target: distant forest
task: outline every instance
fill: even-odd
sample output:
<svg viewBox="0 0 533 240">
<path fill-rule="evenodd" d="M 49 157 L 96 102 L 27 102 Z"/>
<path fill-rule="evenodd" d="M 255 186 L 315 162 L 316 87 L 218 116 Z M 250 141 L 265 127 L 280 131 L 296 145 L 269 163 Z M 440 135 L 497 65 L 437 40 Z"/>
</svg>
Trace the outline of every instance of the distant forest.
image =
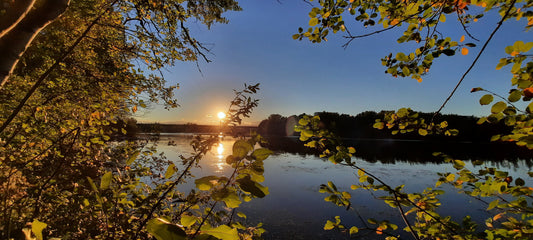
<svg viewBox="0 0 533 240">
<path fill-rule="evenodd" d="M 423 140 L 455 141 L 478 142 L 489 142 L 493 135 L 510 132 L 511 128 L 507 126 L 502 122 L 495 124 L 485 123 L 481 124 L 477 124 L 478 118 L 473 116 L 464 116 L 452 114 L 439 115 L 438 119 L 441 121 L 446 120 L 449 124 L 449 128 L 459 130 L 459 134 L 453 137 L 447 136 L 426 136 L 422 137 L 415 132 L 392 135 L 391 131 L 374 129 L 373 125 L 376 119 L 382 119 L 387 111 L 376 112 L 372 111 L 365 111 L 355 116 L 330 112 L 318 112 L 314 115 L 318 115 L 323 123 L 325 128 L 335 133 L 342 138 L 357 139 L 390 139 Z M 261 122 L 258 127 L 258 133 L 265 136 L 297 136 L 293 129 L 300 116 L 295 115 L 287 117 L 277 114 L 273 114 Z M 434 113 L 419 113 L 419 116 L 425 119 L 429 122 Z"/>
</svg>

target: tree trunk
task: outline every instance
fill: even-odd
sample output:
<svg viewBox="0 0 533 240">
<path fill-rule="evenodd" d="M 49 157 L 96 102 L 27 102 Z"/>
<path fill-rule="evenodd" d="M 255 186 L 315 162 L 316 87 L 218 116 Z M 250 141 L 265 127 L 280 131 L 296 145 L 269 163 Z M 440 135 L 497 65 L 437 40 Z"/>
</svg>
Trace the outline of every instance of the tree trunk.
<svg viewBox="0 0 533 240">
<path fill-rule="evenodd" d="M 67 8 L 70 0 L 42 0 L 42 2 L 37 2 L 35 7 L 29 11 L 18 11 L 22 14 L 14 24 L 14 26 L 7 27 L 0 37 L 0 90 L 4 86 L 19 60 L 22 55 L 38 33 L 51 22 L 59 17 Z M 2 28 L 0 31 L 4 31 Z"/>
</svg>

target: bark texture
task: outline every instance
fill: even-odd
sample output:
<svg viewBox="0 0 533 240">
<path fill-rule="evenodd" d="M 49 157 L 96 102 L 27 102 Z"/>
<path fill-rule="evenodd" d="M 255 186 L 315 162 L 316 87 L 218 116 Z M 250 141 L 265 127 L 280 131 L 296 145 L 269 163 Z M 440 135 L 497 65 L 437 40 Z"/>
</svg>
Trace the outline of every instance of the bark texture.
<svg viewBox="0 0 533 240">
<path fill-rule="evenodd" d="M 4 29 L 0 29 L 2 31 L 2 35 L 0 35 L 0 89 L 4 86 L 19 60 L 22 55 L 38 33 L 51 22 L 59 17 L 67 8 L 70 0 L 42 0 L 30 5 L 34 6 L 34 8 L 28 11 L 20 11 L 20 5 L 18 11 L 21 14 L 13 24 L 6 23 L 6 25 L 10 25 Z M 26 2 L 26 5 L 33 1 L 20 1 L 22 6 L 22 2 Z M 11 12 L 9 8 L 7 12 Z"/>
</svg>

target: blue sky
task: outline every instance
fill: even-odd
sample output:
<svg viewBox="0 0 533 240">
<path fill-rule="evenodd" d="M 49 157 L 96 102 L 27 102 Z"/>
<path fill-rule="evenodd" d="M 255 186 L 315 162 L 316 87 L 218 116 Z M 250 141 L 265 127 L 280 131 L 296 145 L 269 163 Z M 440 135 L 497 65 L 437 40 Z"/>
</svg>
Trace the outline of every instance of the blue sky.
<svg viewBox="0 0 533 240">
<path fill-rule="evenodd" d="M 273 113 L 287 115 L 325 111 L 354 114 L 364 111 L 395 110 L 402 107 L 409 107 L 418 111 L 432 112 L 437 110 L 481 48 L 482 43 L 475 42 L 479 47 L 472 48 L 467 56 L 442 57 L 435 62 L 431 70 L 420 83 L 410 78 L 395 78 L 384 73 L 385 69 L 379 60 L 390 53 L 407 52 L 414 46 L 396 43 L 399 31 L 392 31 L 353 41 L 347 49 L 340 47 L 346 40 L 342 38 L 343 34 L 331 35 L 328 42 L 317 44 L 291 39 L 298 28 L 308 26 L 310 6 L 302 1 L 249 0 L 240 2 L 244 11 L 225 14 L 230 23 L 214 25 L 209 31 L 199 23 L 190 22 L 189 27 L 198 40 L 211 49 L 209 56 L 211 63 L 200 62 L 201 74 L 195 63 L 178 63 L 164 71 L 167 81 L 174 84 L 179 82 L 180 88 L 175 94 L 181 107 L 168 111 L 154 104 L 148 109 L 139 111 L 136 118 L 141 122 L 217 124 L 216 113 L 226 110 L 233 95 L 232 89 L 241 90 L 244 83 L 252 84 L 260 83 L 261 90 L 256 96 L 260 101 L 259 106 L 244 124 L 256 124 Z M 490 107 L 478 105 L 480 93 L 472 94 L 469 90 L 474 87 L 482 87 L 505 95 L 510 88 L 510 69 L 494 70 L 499 58 L 505 56 L 504 47 L 518 40 L 533 41 L 533 34 L 523 31 L 524 21 L 509 20 L 499 31 L 474 69 L 467 77 L 452 100 L 448 104 L 443 112 L 478 116 L 490 114 Z M 487 38 L 499 19 L 496 15 L 483 18 L 471 27 L 470 31 L 483 42 Z M 439 30 L 457 41 L 464 33 L 459 25 L 449 21 Z M 348 26 L 353 35 L 373 31 L 359 25 Z"/>
</svg>

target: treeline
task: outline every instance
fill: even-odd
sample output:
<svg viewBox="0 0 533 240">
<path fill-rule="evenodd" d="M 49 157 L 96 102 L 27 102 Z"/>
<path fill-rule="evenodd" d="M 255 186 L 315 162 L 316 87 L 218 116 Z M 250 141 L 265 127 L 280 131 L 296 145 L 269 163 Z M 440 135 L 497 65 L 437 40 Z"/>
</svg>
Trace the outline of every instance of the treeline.
<svg viewBox="0 0 533 240">
<path fill-rule="evenodd" d="M 250 131 L 254 131 L 258 128 L 254 126 L 237 126 L 227 127 L 221 128 L 220 126 L 208 125 L 200 125 L 191 123 L 183 124 L 169 124 L 147 123 L 137 123 L 138 131 L 144 133 L 155 133 L 153 132 L 162 133 L 217 133 L 222 132 L 235 135 L 249 135 Z"/>
<path fill-rule="evenodd" d="M 511 128 L 502 123 L 494 124 L 485 123 L 481 125 L 477 123 L 478 118 L 473 116 L 464 116 L 452 114 L 439 115 L 437 121 L 447 121 L 449 124 L 449 128 L 459 130 L 459 134 L 453 137 L 445 136 L 426 136 L 422 137 L 415 132 L 393 135 L 391 131 L 374 129 L 373 125 L 376 119 L 383 119 L 387 111 L 376 112 L 372 111 L 365 111 L 354 116 L 346 114 L 342 114 L 331 112 L 318 112 L 314 114 L 320 117 L 323 127 L 335 133 L 342 138 L 359 139 L 390 139 L 423 140 L 455 141 L 478 142 L 489 142 L 493 135 L 510 132 Z M 263 135 L 268 136 L 297 136 L 298 134 L 293 131 L 295 124 L 297 124 L 299 118 L 303 115 L 286 117 L 278 114 L 273 114 L 261 122 L 258 127 L 258 132 Z M 431 113 L 419 113 L 419 116 L 429 122 L 434 115 Z"/>
</svg>

